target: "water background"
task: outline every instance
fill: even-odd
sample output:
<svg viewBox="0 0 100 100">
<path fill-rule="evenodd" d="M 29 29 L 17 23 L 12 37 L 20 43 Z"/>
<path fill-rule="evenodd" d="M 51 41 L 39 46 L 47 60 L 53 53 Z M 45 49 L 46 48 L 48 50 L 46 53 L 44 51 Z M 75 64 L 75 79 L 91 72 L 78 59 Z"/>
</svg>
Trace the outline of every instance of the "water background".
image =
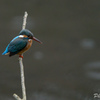
<svg viewBox="0 0 100 100">
<path fill-rule="evenodd" d="M 42 0 L 16 0 L 18 1 L 12 0 L 1 0 L 0 3 L 0 54 L 4 51 L 7 45 L 14 37 L 18 35 L 22 27 L 23 16 L 25 11 L 27 11 L 29 15 L 28 17 L 27 24 L 26 28 L 30 30 L 34 33 L 35 37 L 39 38 L 43 43 L 42 45 L 34 42 L 30 50 L 24 54 L 24 59 L 23 59 L 25 70 L 25 77 L 27 92 L 27 96 L 28 100 L 98 100 L 98 98 L 94 98 L 94 93 L 100 93 L 100 0 Z M 3 56 L 1 54 L 0 58 L 0 100 L 14 100 L 13 93 L 17 93 L 21 97 L 20 74 L 20 69 L 18 61 L 18 56 L 14 56 L 9 58 L 8 56 Z"/>
</svg>

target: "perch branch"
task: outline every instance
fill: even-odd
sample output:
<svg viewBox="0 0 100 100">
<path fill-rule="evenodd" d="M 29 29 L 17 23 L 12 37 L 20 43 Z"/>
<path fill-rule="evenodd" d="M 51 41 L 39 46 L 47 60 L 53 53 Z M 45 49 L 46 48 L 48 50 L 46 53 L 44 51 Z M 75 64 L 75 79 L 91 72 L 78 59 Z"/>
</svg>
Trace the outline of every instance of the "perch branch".
<svg viewBox="0 0 100 100">
<path fill-rule="evenodd" d="M 26 25 L 26 22 L 28 14 L 26 11 L 25 14 L 23 18 L 23 22 L 22 29 L 25 29 Z"/>
<path fill-rule="evenodd" d="M 21 99 L 17 94 L 13 94 L 14 98 L 17 100 L 26 100 L 26 92 L 25 83 L 24 72 L 24 68 L 22 60 L 22 57 L 19 57 L 19 61 L 21 74 L 21 82 L 22 90 L 22 94 L 23 98 Z M 28 14 L 26 11 L 23 18 L 23 22 L 22 29 L 25 29 L 26 25 L 26 22 Z"/>
</svg>

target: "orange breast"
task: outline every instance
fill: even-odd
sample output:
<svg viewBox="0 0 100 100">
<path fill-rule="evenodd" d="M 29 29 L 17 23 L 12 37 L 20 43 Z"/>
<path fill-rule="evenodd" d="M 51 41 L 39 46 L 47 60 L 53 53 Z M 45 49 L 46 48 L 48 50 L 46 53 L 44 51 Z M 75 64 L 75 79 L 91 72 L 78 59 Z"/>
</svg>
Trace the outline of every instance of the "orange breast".
<svg viewBox="0 0 100 100">
<path fill-rule="evenodd" d="M 31 46 L 32 44 L 32 40 L 30 39 L 29 38 L 27 46 L 17 54 L 21 54 L 28 50 Z"/>
</svg>

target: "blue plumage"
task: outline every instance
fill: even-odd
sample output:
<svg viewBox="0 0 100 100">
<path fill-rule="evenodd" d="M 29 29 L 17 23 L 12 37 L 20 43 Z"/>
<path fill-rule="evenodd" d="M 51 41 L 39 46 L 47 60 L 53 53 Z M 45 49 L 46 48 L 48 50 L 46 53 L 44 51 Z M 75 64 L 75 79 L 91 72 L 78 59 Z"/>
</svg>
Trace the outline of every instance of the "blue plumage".
<svg viewBox="0 0 100 100">
<path fill-rule="evenodd" d="M 14 41 L 16 39 L 20 37 L 18 36 L 16 36 L 16 37 L 12 39 L 10 43 Z"/>
<path fill-rule="evenodd" d="M 23 30 L 21 30 L 18 36 L 17 36 L 13 39 L 11 41 L 8 45 L 5 50 L 2 54 L 2 55 L 6 55 L 9 54 L 9 56 L 14 56 L 12 55 L 19 54 L 20 55 L 31 47 L 32 43 L 32 40 L 34 40 L 40 43 L 43 43 L 41 41 L 34 37 L 34 36 L 29 30 L 25 29 Z"/>
<path fill-rule="evenodd" d="M 22 39 L 18 37 L 20 36 L 16 36 L 8 45 L 6 48 L 6 50 L 1 54 L 4 55 L 10 52 L 10 55 L 9 56 L 15 55 L 16 54 L 24 48 L 26 47 L 27 43 L 28 43 L 27 38 L 23 39 L 25 38 Z"/>
<path fill-rule="evenodd" d="M 6 48 L 6 50 L 1 54 L 4 55 L 8 53 L 8 48 Z"/>
<path fill-rule="evenodd" d="M 17 36 L 13 39 L 12 40 L 8 45 L 6 48 L 6 50 L 1 54 L 3 55 L 7 54 L 9 52 L 8 49 L 9 46 L 11 42 L 20 37 L 18 36 Z"/>
</svg>

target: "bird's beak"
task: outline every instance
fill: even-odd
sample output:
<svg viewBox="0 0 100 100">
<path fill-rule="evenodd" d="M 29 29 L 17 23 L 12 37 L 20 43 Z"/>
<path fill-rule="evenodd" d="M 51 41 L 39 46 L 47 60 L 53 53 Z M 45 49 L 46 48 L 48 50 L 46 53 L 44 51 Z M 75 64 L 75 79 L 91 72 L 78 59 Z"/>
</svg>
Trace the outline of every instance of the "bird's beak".
<svg viewBox="0 0 100 100">
<path fill-rule="evenodd" d="M 33 40 L 41 44 L 43 43 L 38 39 L 34 37 L 33 36 Z"/>
</svg>

